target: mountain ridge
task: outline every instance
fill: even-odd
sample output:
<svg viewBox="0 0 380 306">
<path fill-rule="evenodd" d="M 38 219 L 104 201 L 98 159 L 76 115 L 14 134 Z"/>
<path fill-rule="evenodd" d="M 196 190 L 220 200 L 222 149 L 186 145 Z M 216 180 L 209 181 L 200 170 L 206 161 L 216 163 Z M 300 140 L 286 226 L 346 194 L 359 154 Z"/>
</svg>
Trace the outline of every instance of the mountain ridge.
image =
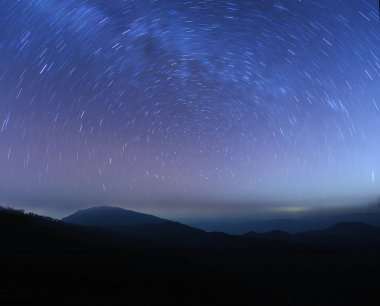
<svg viewBox="0 0 380 306">
<path fill-rule="evenodd" d="M 152 215 L 125 209 L 119 207 L 109 206 L 97 206 L 90 208 L 79 210 L 68 216 L 61 219 L 63 222 L 76 224 L 80 225 L 91 226 L 107 227 L 112 226 L 132 226 L 144 224 L 157 224 L 169 221 Z"/>
</svg>

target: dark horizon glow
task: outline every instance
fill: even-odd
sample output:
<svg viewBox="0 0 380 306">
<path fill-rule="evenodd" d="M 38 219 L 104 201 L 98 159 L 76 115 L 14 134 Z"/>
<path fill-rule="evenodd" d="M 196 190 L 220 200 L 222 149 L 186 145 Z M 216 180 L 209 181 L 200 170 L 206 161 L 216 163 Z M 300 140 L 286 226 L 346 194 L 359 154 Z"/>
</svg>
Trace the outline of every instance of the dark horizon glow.
<svg viewBox="0 0 380 306">
<path fill-rule="evenodd" d="M 195 0 L 186 2 L 174 0 L 64 0 L 2 0 L 0 6 L 0 201 L 7 205 L 25 208 L 56 216 L 84 207 L 107 204 L 175 215 L 239 215 L 278 211 L 300 211 L 323 207 L 344 207 L 369 203 L 380 195 L 380 27 L 377 1 L 373 0 L 264 0 Z"/>
</svg>

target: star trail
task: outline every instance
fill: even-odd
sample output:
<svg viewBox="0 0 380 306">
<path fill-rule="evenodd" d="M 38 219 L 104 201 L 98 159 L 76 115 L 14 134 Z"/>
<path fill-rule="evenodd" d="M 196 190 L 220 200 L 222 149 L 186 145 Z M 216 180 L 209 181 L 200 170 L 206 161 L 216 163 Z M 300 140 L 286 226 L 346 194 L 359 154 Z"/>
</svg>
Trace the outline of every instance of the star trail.
<svg viewBox="0 0 380 306">
<path fill-rule="evenodd" d="M 376 197 L 379 193 L 380 157 L 380 29 L 377 1 L 371 0 L 240 0 L 201 0 L 197 1 L 157 0 L 27 0 L 2 0 L 0 4 L 0 201 L 53 211 L 73 205 L 78 208 L 85 202 L 115 203 L 127 207 L 131 201 L 150 202 L 158 211 L 163 199 L 199 199 L 204 202 L 230 201 L 233 210 L 233 202 L 297 202 L 300 207 L 306 208 L 335 199 Z M 170 208 L 175 211 L 181 203 Z"/>
</svg>

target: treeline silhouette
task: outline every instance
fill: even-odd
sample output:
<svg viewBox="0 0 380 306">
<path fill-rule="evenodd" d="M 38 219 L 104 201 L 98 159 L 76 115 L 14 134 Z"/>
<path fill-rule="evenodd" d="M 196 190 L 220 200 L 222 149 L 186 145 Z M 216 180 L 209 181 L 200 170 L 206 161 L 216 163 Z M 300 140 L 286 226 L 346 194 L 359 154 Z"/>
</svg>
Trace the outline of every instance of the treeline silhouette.
<svg viewBox="0 0 380 306">
<path fill-rule="evenodd" d="M 106 305 L 133 304 L 227 305 L 378 305 L 377 300 L 380 284 L 380 251 L 377 244 L 380 235 L 378 228 L 360 223 L 343 223 L 319 232 L 312 232 L 295 235 L 276 231 L 265 234 L 249 233 L 242 236 L 235 236 L 222 233 L 210 233 L 168 220 L 154 224 L 140 224 L 131 226 L 101 227 L 76 225 L 12 209 L 2 208 L 0 212 L 1 257 L 0 274 L 0 295 L 5 304 L 37 304 L 62 305 L 83 304 Z"/>
</svg>

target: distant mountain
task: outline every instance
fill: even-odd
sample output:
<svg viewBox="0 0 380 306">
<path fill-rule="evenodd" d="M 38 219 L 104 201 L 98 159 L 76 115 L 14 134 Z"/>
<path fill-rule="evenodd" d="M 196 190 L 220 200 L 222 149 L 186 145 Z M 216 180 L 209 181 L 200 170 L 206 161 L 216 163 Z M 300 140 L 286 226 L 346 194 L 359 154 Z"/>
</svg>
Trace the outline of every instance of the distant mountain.
<svg viewBox="0 0 380 306">
<path fill-rule="evenodd" d="M 209 247 L 210 245 L 225 244 L 220 239 L 214 243 L 211 241 L 213 235 L 202 230 L 179 223 L 159 218 L 154 216 L 115 207 L 102 206 L 81 210 L 61 220 L 64 222 L 85 226 L 94 226 L 108 230 L 125 236 L 148 241 L 154 245 L 167 245 L 185 247 Z M 241 240 L 241 237 L 233 237 L 234 240 Z M 230 235 L 223 234 L 225 237 Z"/>
<path fill-rule="evenodd" d="M 118 235 L 132 238 L 143 242 L 147 245 L 158 247 L 176 247 L 188 249 L 241 250 L 256 250 L 261 251 L 276 250 L 291 251 L 295 249 L 299 250 L 299 247 L 294 247 L 293 244 L 285 241 L 274 242 L 269 239 L 266 240 L 261 238 L 256 239 L 237 236 L 219 232 L 209 232 L 183 224 L 132 211 L 119 208 L 102 206 L 79 211 L 61 220 L 64 222 L 84 226 L 96 227 Z"/>
<path fill-rule="evenodd" d="M 264 233 L 258 233 L 251 231 L 243 235 L 242 237 L 259 239 L 283 241 L 306 246 L 313 247 L 317 249 L 342 250 L 380 250 L 380 228 L 361 222 L 343 222 L 334 225 L 322 230 L 311 231 L 307 231 L 295 234 L 291 234 L 286 232 L 277 230 Z"/>
<path fill-rule="evenodd" d="M 144 224 L 157 224 L 169 221 L 158 217 L 116 207 L 103 206 L 86 209 L 80 210 L 69 216 L 62 219 L 63 222 L 81 225 L 90 226 L 106 227 L 125 226 L 132 226 Z"/>
<path fill-rule="evenodd" d="M 101 206 L 79 211 L 63 219 L 64 222 L 83 226 L 91 226 L 108 231 L 112 235 L 116 235 L 141 241 L 146 245 L 159 246 L 172 246 L 190 249 L 247 249 L 265 250 L 284 249 L 293 250 L 294 246 L 324 250 L 353 249 L 363 248 L 368 249 L 377 249 L 380 244 L 380 228 L 361 222 L 342 222 L 334 224 L 332 220 L 350 218 L 355 220 L 355 215 L 338 216 L 330 219 L 322 218 L 311 221 L 282 219 L 257 222 L 255 228 L 260 231 L 252 230 L 243 235 L 236 236 L 222 232 L 207 232 L 201 229 L 137 212 L 114 207 Z M 369 219 L 366 215 L 360 214 L 360 218 Z M 377 218 L 370 214 L 372 221 Z"/>
<path fill-rule="evenodd" d="M 376 238 L 380 237 L 380 228 L 361 222 L 343 222 L 334 225 L 324 230 L 310 232 L 302 233 L 302 235 L 312 236 L 313 235 L 321 236 L 326 235 L 335 235 L 333 236 L 356 238 L 358 237 L 362 239 L 367 239 L 371 237 L 376 237 Z"/>
<path fill-rule="evenodd" d="M 161 223 L 148 223 L 128 226 L 122 225 L 117 226 L 104 222 L 102 226 L 90 226 L 67 223 L 54 219 L 20 211 L 0 208 L 0 238 L 4 252 L 9 250 L 27 252 L 62 252 L 103 250 L 107 251 L 114 250 L 155 250 L 159 249 L 168 250 L 176 249 L 189 250 L 242 250 L 246 251 L 255 250 L 262 252 L 278 250 L 286 252 L 291 252 L 301 250 L 298 246 L 294 248 L 293 243 L 260 239 L 255 239 L 230 235 L 223 233 L 211 233 L 172 221 L 162 221 L 158 217 Z M 112 208 L 102 208 L 101 211 L 116 211 Z M 157 221 L 154 216 L 153 221 Z M 148 218 L 144 220 L 153 220 Z"/>
<path fill-rule="evenodd" d="M 296 234 L 296 240 L 292 241 L 306 245 L 312 245 L 318 248 L 328 248 L 332 250 L 356 250 L 354 251 L 363 250 L 380 250 L 380 228 L 360 222 L 343 222 L 332 226 L 324 230 L 307 232 Z"/>
<path fill-rule="evenodd" d="M 363 212 L 364 213 L 357 213 L 323 216 L 323 215 L 307 217 L 296 219 L 297 218 L 283 219 L 272 219 L 260 221 L 228 222 L 213 221 L 205 222 L 190 222 L 189 224 L 204 230 L 211 231 L 221 231 L 232 234 L 241 235 L 250 231 L 261 233 L 266 233 L 270 231 L 277 230 L 283 231 L 294 234 L 307 231 L 322 230 L 338 223 L 353 222 L 362 222 L 373 226 L 380 227 L 380 214 Z"/>
<path fill-rule="evenodd" d="M 196 227 L 209 231 L 220 231 L 225 232 L 230 234 L 241 235 L 250 231 L 261 233 L 265 233 L 274 230 L 278 230 L 285 231 L 291 233 L 295 233 L 303 231 L 321 229 L 325 228 L 327 226 L 335 223 L 321 222 L 316 220 L 290 219 L 268 219 L 270 220 L 256 221 L 230 222 L 211 221 L 195 222 L 190 222 L 189 224 Z"/>
<path fill-rule="evenodd" d="M 338 223 L 353 222 L 359 222 L 368 224 L 376 227 L 380 227 L 380 214 L 378 213 L 374 213 L 362 212 L 360 213 L 355 213 L 338 215 L 330 217 L 330 223 L 334 224 Z"/>
</svg>

